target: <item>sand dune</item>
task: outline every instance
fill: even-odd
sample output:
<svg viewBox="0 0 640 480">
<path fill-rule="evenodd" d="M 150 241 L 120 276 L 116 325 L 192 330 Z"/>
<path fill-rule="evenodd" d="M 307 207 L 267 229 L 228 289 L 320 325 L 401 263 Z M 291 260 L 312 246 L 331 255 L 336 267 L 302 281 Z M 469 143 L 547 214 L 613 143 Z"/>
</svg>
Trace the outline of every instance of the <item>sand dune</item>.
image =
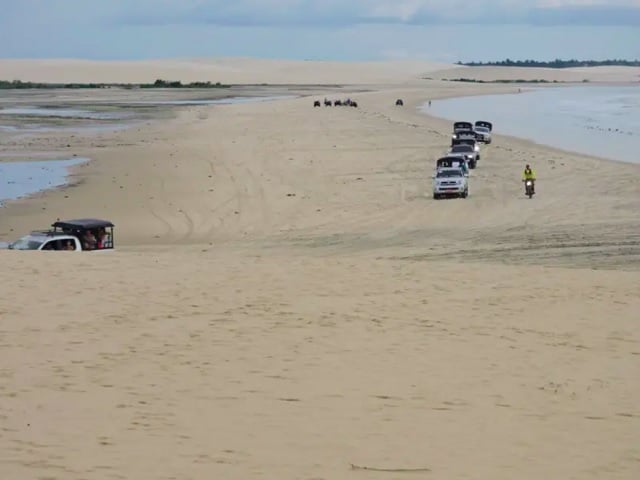
<svg viewBox="0 0 640 480">
<path fill-rule="evenodd" d="M 47 148 L 95 158 L 76 172 L 77 186 L 14 202 L 0 212 L 0 240 L 8 240 L 60 217 L 95 216 L 112 219 L 117 227 L 117 250 L 108 254 L 0 252 L 0 477 L 5 478 L 167 479 L 174 478 L 338 479 L 363 478 L 633 479 L 638 478 L 640 339 L 636 326 L 640 304 L 640 166 L 588 158 L 497 135 L 471 177 L 471 195 L 467 200 L 432 201 L 429 188 L 434 159 L 444 151 L 450 138 L 450 123 L 419 114 L 416 108 L 427 98 L 514 90 L 507 86 L 432 82 L 420 87 L 403 85 L 406 73 L 398 83 L 355 94 L 361 108 L 312 108 L 312 100 L 333 92 L 318 89 L 311 97 L 264 103 L 186 108 L 174 119 L 111 134 L 39 136 L 13 140 L 12 149 Z M 539 195 L 530 201 L 522 195 L 519 174 L 524 161 L 536 165 Z M 383 79 L 372 74 L 361 81 L 372 84 Z M 398 96 L 406 100 L 403 108 L 393 106 Z"/>
<path fill-rule="evenodd" d="M 489 81 L 500 79 L 514 79 L 580 82 L 586 80 L 593 82 L 640 82 L 640 67 L 618 67 L 614 66 L 560 69 L 503 67 L 465 67 L 435 62 L 405 60 L 368 62 L 303 61 L 239 58 L 196 59 L 129 61 L 96 61 L 72 59 L 44 59 L 40 60 L 0 59 L 0 69 L 2 79 L 41 82 L 61 82 L 150 83 L 159 78 L 186 82 L 207 81 L 238 84 L 382 84 L 414 83 L 427 77 L 436 79 L 467 78 Z"/>
<path fill-rule="evenodd" d="M 56 82 L 112 82 L 137 83 L 152 82 L 159 78 L 186 82 L 197 81 L 207 81 L 240 84 L 281 83 L 290 84 L 339 84 L 396 83 L 420 78 L 432 71 L 450 67 L 450 65 L 432 62 L 414 61 L 349 62 L 326 61 L 306 61 L 262 60 L 242 58 L 221 58 L 217 59 L 189 59 L 134 61 L 97 61 L 66 59 L 26 60 L 0 59 L 0 69 L 5 79 L 19 79 L 25 81 Z"/>
</svg>

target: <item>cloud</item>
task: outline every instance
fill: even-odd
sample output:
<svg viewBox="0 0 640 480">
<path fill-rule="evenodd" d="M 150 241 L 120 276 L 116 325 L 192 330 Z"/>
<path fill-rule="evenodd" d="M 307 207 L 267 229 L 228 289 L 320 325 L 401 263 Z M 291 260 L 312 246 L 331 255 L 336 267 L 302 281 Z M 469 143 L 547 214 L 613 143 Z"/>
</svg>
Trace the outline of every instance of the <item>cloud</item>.
<svg viewBox="0 0 640 480">
<path fill-rule="evenodd" d="M 77 25 L 136 26 L 185 25 L 204 25 L 238 27 L 315 27 L 338 28 L 358 25 L 387 24 L 426 25 L 475 23 L 480 24 L 530 24 L 639 25 L 640 0 L 111 0 L 107 1 L 61 0 L 54 2 L 43 0 L 0 0 L 0 27 L 63 25 L 72 28 Z"/>
<path fill-rule="evenodd" d="M 638 58 L 640 51 L 637 29 L 640 24 L 640 0 L 111 0 L 107 1 L 69 0 L 0 0 L 0 57 L 26 58 L 65 57 L 88 58 L 134 58 L 243 56 L 330 59 L 425 58 L 439 61 L 480 60 L 506 58 L 553 58 L 570 56 L 576 58 Z"/>
<path fill-rule="evenodd" d="M 143 25 L 198 24 L 241 27 L 276 26 L 339 27 L 372 24 L 398 24 L 423 25 L 469 23 L 519 23 L 632 25 L 637 22 L 640 15 L 640 0 L 396 0 L 180 0 L 151 1 L 147 0 L 133 0 L 122 6 L 112 18 L 116 24 Z"/>
</svg>

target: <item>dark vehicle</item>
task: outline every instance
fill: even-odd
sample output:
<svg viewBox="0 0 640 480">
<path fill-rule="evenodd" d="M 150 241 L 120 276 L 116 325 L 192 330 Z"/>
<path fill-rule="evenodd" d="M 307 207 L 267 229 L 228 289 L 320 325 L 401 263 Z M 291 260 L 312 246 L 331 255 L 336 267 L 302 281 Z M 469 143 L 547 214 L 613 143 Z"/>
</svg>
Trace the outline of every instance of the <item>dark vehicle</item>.
<svg viewBox="0 0 640 480">
<path fill-rule="evenodd" d="M 320 107 L 321 105 L 320 101 L 318 100 L 314 101 L 314 105 L 313 103 L 314 108 L 316 107 Z"/>
<path fill-rule="evenodd" d="M 462 129 L 455 131 L 452 136 L 452 139 L 471 138 L 477 140 L 479 140 L 479 135 L 475 130 L 471 129 Z"/>
<path fill-rule="evenodd" d="M 454 133 L 458 131 L 459 130 L 473 130 L 473 124 L 470 122 L 462 121 L 458 121 L 460 122 L 454 122 L 453 127 L 453 131 Z"/>
<path fill-rule="evenodd" d="M 478 154 L 475 150 L 473 146 L 469 145 L 457 145 L 453 147 L 447 153 L 447 157 L 458 157 L 462 158 L 466 160 L 468 164 L 470 169 L 475 169 L 477 162 L 479 159 Z"/>
<path fill-rule="evenodd" d="M 476 139 L 475 138 L 467 137 L 463 137 L 465 138 L 461 138 L 453 139 L 451 141 L 451 147 L 453 147 L 459 145 L 468 145 L 473 146 L 474 150 L 479 151 L 479 146 L 477 147 L 478 143 Z"/>
<path fill-rule="evenodd" d="M 397 99 L 395 105 L 398 106 L 403 106 L 403 100 L 401 99 Z"/>
</svg>

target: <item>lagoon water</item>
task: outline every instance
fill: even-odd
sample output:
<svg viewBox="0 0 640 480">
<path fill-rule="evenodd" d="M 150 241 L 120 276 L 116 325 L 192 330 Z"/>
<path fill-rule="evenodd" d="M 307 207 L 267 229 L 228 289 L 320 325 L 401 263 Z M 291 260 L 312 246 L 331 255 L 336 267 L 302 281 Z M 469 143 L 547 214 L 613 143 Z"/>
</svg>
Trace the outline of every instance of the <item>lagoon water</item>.
<svg viewBox="0 0 640 480">
<path fill-rule="evenodd" d="M 92 131 L 101 132 L 121 130 L 133 125 L 136 118 L 136 113 L 124 109 L 128 107 L 193 106 L 234 104 L 262 102 L 285 99 L 297 98 L 297 95 L 279 95 L 277 96 L 233 97 L 210 99 L 154 100 L 144 100 L 120 102 L 114 101 L 111 105 L 120 107 L 114 111 L 106 111 L 92 110 L 88 108 L 69 108 L 46 106 L 35 106 L 31 105 L 16 107 L 0 107 L 0 132 L 15 133 L 31 133 L 68 130 L 76 130 L 88 133 Z M 41 122 L 46 119 L 55 119 L 59 121 L 53 125 Z M 75 123 L 67 125 L 61 122 L 74 120 Z M 79 126 L 77 121 L 86 121 Z M 97 121 L 112 121 L 108 123 L 101 123 Z M 15 121 L 18 116 L 20 120 Z"/>
<path fill-rule="evenodd" d="M 0 132 L 15 133 L 29 133 L 56 130 L 81 130 L 85 132 L 89 130 L 102 131 L 126 128 L 135 124 L 131 120 L 134 116 L 129 112 L 119 110 L 114 112 L 94 111 L 88 109 L 49 107 L 22 106 L 16 107 L 0 108 L 0 116 L 5 115 L 7 119 L 16 116 L 24 116 L 36 118 L 54 117 L 68 119 L 83 119 L 88 121 L 83 125 L 67 125 L 61 124 L 54 126 L 23 122 L 13 125 L 0 125 Z M 89 160 L 85 158 L 75 158 L 73 159 L 11 162 L 0 162 L 0 208 L 3 201 L 17 199 L 41 191 L 65 185 L 69 168 Z M 133 102 L 127 102 L 126 105 L 172 105 L 176 106 L 230 104 L 271 101 L 281 99 L 297 98 L 293 95 L 282 95 L 278 96 L 246 97 L 235 97 L 212 99 L 170 100 L 156 100 Z M 103 125 L 95 125 L 91 120 L 117 120 L 129 119 L 129 121 L 117 124 Z M 31 158 L 47 154 L 47 152 L 31 152 Z"/>
<path fill-rule="evenodd" d="M 77 157 L 72 159 L 37 161 L 0 162 L 0 208 L 3 201 L 18 199 L 43 190 L 62 186 L 66 184 L 66 179 L 69 173 L 69 168 L 88 161 L 89 159 Z"/>
<path fill-rule="evenodd" d="M 4 108 L 0 108 L 0 115 L 15 115 L 22 116 L 67 118 L 88 119 L 104 120 L 115 119 L 123 119 L 133 116 L 127 112 L 119 112 L 115 113 L 109 112 L 103 112 L 80 109 L 43 107 L 27 106 L 28 107 Z"/>
<path fill-rule="evenodd" d="M 215 99 L 198 99 L 176 100 L 144 100 L 133 102 L 127 102 L 127 104 L 134 105 L 163 105 L 186 106 L 212 105 L 227 104 L 233 104 L 250 103 L 297 98 L 297 95 L 277 95 L 279 96 L 245 97 L 240 96 Z"/>
<path fill-rule="evenodd" d="M 640 163 L 640 86 L 591 86 L 578 86 L 537 88 L 517 94 L 472 96 L 433 101 L 431 107 L 423 106 L 422 112 L 454 121 L 466 121 L 487 120 L 493 122 L 493 133 L 519 137 L 566 150 L 614 160 L 636 163 Z"/>
</svg>

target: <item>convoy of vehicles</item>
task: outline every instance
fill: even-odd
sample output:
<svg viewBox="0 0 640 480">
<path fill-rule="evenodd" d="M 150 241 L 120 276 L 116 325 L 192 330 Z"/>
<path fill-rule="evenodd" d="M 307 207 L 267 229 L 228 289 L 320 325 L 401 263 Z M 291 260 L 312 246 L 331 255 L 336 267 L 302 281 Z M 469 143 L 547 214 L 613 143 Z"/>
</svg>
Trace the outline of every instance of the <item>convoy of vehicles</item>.
<svg viewBox="0 0 640 480">
<path fill-rule="evenodd" d="M 466 198 L 469 194 L 469 171 L 476 168 L 480 157 L 479 141 L 486 144 L 491 143 L 492 123 L 480 120 L 474 123 L 461 121 L 453 123 L 453 135 L 450 148 L 445 155 L 436 161 L 436 171 L 433 177 L 433 199 L 451 196 Z M 33 231 L 13 242 L 0 247 L 15 250 L 34 250 L 105 251 L 114 249 L 114 225 L 111 221 L 91 218 L 62 221 L 58 220 L 52 224 L 50 229 Z M 534 183 L 528 179 L 525 183 L 525 193 L 530 199 L 535 194 Z"/>
<path fill-rule="evenodd" d="M 493 129 L 493 124 L 485 120 L 479 120 L 474 123 L 463 121 L 457 121 L 453 123 L 453 131 L 450 148 L 446 152 L 444 157 L 439 158 L 436 162 L 436 172 L 433 177 L 433 198 L 437 199 L 448 196 L 466 198 L 469 193 L 469 169 L 476 169 L 480 156 L 480 143 L 488 144 L 492 142 L 491 134 Z M 532 182 L 531 185 L 525 183 L 526 193 L 530 199 L 534 192 Z"/>
</svg>

